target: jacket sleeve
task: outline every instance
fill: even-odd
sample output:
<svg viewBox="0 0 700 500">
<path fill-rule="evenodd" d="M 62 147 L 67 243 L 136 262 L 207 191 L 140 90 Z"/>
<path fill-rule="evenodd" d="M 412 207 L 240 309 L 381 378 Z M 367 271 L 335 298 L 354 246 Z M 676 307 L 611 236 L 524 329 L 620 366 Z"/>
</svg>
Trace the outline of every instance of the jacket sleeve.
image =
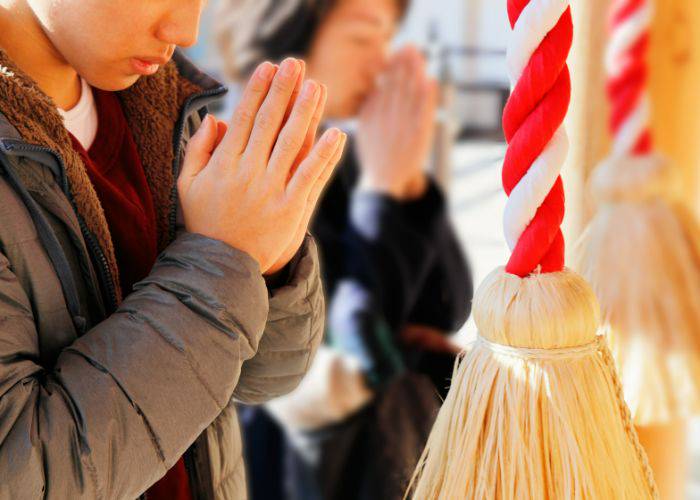
<svg viewBox="0 0 700 500">
<path fill-rule="evenodd" d="M 405 216 L 408 221 L 416 221 L 420 225 L 425 215 L 434 212 L 431 222 L 432 226 L 433 248 L 435 255 L 432 265 L 420 289 L 408 315 L 407 322 L 411 323 L 431 326 L 449 333 L 459 330 L 467 320 L 471 311 L 471 304 L 473 296 L 473 283 L 470 267 L 450 220 L 443 194 L 435 184 L 432 182 L 425 196 L 404 206 Z"/>
<path fill-rule="evenodd" d="M 370 384 L 380 386 L 405 369 L 401 347 L 396 340 L 397 333 L 409 322 L 420 322 L 448 330 L 458 329 L 467 319 L 470 307 L 472 285 L 467 263 L 457 241 L 447 215 L 445 200 L 437 186 L 431 181 L 428 189 L 421 199 L 408 203 L 399 203 L 384 196 L 366 193 L 355 193 L 352 199 L 350 227 L 346 234 L 347 266 L 331 300 L 329 320 L 329 335 L 334 346 L 352 354 L 360 360 Z"/>
<path fill-rule="evenodd" d="M 351 196 L 348 226 L 345 232 L 343 254 L 344 268 L 331 300 L 329 320 L 329 336 L 333 345 L 359 359 L 370 384 L 378 386 L 404 370 L 402 355 L 395 335 L 407 321 L 438 255 L 435 244 L 444 210 L 440 198 L 434 198 L 433 190 L 418 217 L 408 217 L 403 204 L 386 196 L 374 193 L 356 192 Z"/>
<path fill-rule="evenodd" d="M 308 370 L 323 336 L 325 316 L 325 301 L 320 276 L 318 252 L 315 241 L 311 236 L 307 236 L 298 254 L 298 259 L 292 263 L 291 276 L 285 285 L 270 291 L 268 320 L 256 355 L 251 359 L 244 362 L 239 382 L 234 392 L 234 398 L 247 404 L 261 404 L 271 399 L 291 392 L 300 382 Z"/>
<path fill-rule="evenodd" d="M 162 253 L 149 276 L 137 286 L 115 313 L 81 337 L 61 353 L 52 369 L 39 365 L 39 344 L 30 301 L 4 256 L 0 255 L 0 498 L 98 499 L 135 498 L 163 475 L 230 401 L 243 362 L 255 355 L 268 313 L 267 290 L 254 260 L 221 242 L 192 234 L 182 235 Z"/>
</svg>

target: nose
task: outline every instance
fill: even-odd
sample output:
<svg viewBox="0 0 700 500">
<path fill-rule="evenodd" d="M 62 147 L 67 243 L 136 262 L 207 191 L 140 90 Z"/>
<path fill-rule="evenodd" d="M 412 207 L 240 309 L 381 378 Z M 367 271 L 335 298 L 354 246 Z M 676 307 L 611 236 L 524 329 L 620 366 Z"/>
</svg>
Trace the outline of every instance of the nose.
<svg viewBox="0 0 700 500">
<path fill-rule="evenodd" d="M 199 24 L 204 4 L 204 0 L 173 0 L 170 4 L 169 12 L 160 20 L 157 26 L 155 36 L 161 41 L 170 45 L 176 45 L 182 47 L 189 47 L 195 44 L 198 38 Z"/>
</svg>

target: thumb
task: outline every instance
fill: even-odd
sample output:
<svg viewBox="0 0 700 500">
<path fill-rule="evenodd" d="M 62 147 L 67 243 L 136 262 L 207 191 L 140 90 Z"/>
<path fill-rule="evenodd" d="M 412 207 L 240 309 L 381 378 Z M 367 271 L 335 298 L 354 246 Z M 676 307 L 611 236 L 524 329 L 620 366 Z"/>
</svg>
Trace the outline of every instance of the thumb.
<svg viewBox="0 0 700 500">
<path fill-rule="evenodd" d="M 198 174 L 208 163 L 215 148 L 218 134 L 216 122 L 213 116 L 207 115 L 196 132 L 189 140 L 186 149 L 180 176 L 183 181 L 188 182 Z"/>
<path fill-rule="evenodd" d="M 227 123 L 223 121 L 219 120 L 216 120 L 217 124 L 217 136 L 213 150 L 214 149 L 216 149 L 223 139 L 227 131 L 228 127 Z"/>
</svg>

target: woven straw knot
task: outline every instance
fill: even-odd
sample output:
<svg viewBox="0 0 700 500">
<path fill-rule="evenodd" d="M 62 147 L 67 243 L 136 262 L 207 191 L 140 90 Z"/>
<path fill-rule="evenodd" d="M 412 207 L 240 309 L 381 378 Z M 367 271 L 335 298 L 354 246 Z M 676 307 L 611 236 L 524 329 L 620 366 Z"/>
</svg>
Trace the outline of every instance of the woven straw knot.
<svg viewBox="0 0 700 500">
<path fill-rule="evenodd" d="M 661 198 L 673 197 L 679 187 L 674 169 L 669 168 L 669 162 L 658 154 L 637 156 L 614 156 L 605 160 L 596 168 L 591 177 L 590 186 L 591 191 L 597 203 L 646 202 Z"/>
<path fill-rule="evenodd" d="M 544 349 L 540 348 L 518 347 L 492 342 L 483 337 L 478 336 L 475 344 L 485 347 L 495 354 L 507 356 L 525 360 L 546 361 L 568 361 L 589 356 L 599 351 L 604 340 L 604 336 L 596 336 L 595 340 L 586 344 L 576 346 Z"/>
</svg>

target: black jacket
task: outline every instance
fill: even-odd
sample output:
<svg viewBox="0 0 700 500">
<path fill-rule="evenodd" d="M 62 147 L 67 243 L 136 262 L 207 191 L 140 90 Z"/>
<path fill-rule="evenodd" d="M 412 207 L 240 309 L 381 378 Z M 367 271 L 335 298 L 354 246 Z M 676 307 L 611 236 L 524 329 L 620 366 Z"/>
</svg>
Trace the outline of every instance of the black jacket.
<svg viewBox="0 0 700 500">
<path fill-rule="evenodd" d="M 432 180 L 423 198 L 410 202 L 400 202 L 384 195 L 355 191 L 359 169 L 351 149 L 337 172 L 322 200 L 312 230 L 319 244 L 323 265 L 324 281 L 329 302 L 328 341 L 361 359 L 370 384 L 382 384 L 407 368 L 415 369 L 429 353 L 418 353 L 401 344 L 397 336 L 403 326 L 413 323 L 431 326 L 449 333 L 459 329 L 469 317 L 473 288 L 469 267 L 448 217 L 445 198 Z"/>
</svg>

